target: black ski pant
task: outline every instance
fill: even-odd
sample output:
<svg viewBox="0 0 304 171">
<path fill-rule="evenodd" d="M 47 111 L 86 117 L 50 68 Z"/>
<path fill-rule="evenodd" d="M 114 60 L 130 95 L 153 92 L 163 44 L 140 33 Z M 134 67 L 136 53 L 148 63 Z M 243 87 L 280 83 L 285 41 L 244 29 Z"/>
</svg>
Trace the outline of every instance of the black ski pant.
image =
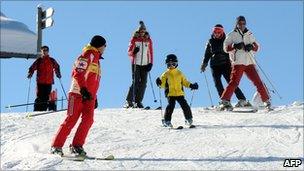
<svg viewBox="0 0 304 171">
<path fill-rule="evenodd" d="M 37 96 L 35 100 L 34 109 L 34 111 L 46 111 L 48 107 L 48 102 L 50 93 L 52 88 L 52 84 L 37 84 Z"/>
<path fill-rule="evenodd" d="M 223 85 L 221 80 L 221 76 L 223 76 L 227 82 L 228 83 L 230 82 L 231 66 L 230 64 L 224 64 L 226 65 L 212 66 L 211 68 L 213 79 L 219 96 L 220 98 L 224 90 Z M 246 100 L 246 98 L 243 93 L 240 89 L 241 88 L 237 87 L 234 92 L 235 92 L 236 96 L 239 100 Z"/>
<path fill-rule="evenodd" d="M 190 107 L 187 102 L 184 96 L 169 96 L 168 98 L 167 96 L 168 104 L 166 108 L 164 117 L 165 121 L 171 121 L 172 115 L 173 112 L 175 107 L 176 101 L 180 104 L 181 108 L 182 108 L 185 119 L 192 119 L 192 113 Z"/>
<path fill-rule="evenodd" d="M 132 65 L 132 84 L 129 89 L 126 100 L 127 100 L 128 103 L 132 103 L 133 101 L 133 95 L 134 93 L 134 97 L 135 103 L 139 104 L 142 103 L 142 99 L 143 100 L 146 88 L 148 71 L 147 72 L 147 67 L 146 65 L 142 66 L 138 65 Z"/>
</svg>

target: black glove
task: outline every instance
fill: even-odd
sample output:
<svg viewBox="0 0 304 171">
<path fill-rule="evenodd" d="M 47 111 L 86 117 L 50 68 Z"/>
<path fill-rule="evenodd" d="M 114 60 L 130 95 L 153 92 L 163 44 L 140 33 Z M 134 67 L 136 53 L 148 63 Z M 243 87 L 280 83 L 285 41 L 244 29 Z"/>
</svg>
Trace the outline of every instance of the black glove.
<svg viewBox="0 0 304 171">
<path fill-rule="evenodd" d="M 27 78 L 31 78 L 33 74 L 29 72 Z"/>
<path fill-rule="evenodd" d="M 249 44 L 245 45 L 245 51 L 250 52 L 252 49 L 253 51 L 253 45 L 252 44 Z"/>
<path fill-rule="evenodd" d="M 243 49 L 245 45 L 244 44 L 243 42 L 239 42 L 241 43 L 233 44 L 233 46 L 234 48 L 238 50 L 239 50 Z"/>
<path fill-rule="evenodd" d="M 83 101 L 87 100 L 91 100 L 92 98 L 91 94 L 92 93 L 88 92 L 87 88 L 83 87 L 84 88 L 81 88 L 80 92 L 82 96 Z"/>
<path fill-rule="evenodd" d="M 206 63 L 202 63 L 201 66 L 201 72 L 204 72 L 205 71 L 208 64 Z"/>
<path fill-rule="evenodd" d="M 139 47 L 135 47 L 133 51 L 133 55 L 137 54 L 139 51 L 140 50 Z"/>
<path fill-rule="evenodd" d="M 197 90 L 198 88 L 198 84 L 196 83 L 192 84 L 191 83 L 189 87 L 192 89 L 190 90 Z"/>
<path fill-rule="evenodd" d="M 60 72 L 59 72 L 55 75 L 60 79 L 62 77 Z"/>
<path fill-rule="evenodd" d="M 98 102 L 97 97 L 95 101 L 95 105 L 94 109 L 96 109 L 98 106 Z"/>
<path fill-rule="evenodd" d="M 154 64 L 150 63 L 146 66 L 146 71 L 149 72 L 151 71 L 153 65 Z"/>
<path fill-rule="evenodd" d="M 161 79 L 158 77 L 156 80 L 157 87 L 158 85 L 159 87 L 162 83 Z"/>
</svg>

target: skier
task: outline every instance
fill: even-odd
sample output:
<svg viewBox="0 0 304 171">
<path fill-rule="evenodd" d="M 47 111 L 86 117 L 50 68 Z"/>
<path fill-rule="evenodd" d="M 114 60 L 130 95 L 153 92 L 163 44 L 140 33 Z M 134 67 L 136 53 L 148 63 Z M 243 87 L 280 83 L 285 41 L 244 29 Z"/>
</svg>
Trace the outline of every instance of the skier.
<svg viewBox="0 0 304 171">
<path fill-rule="evenodd" d="M 271 109 L 271 105 L 269 96 L 265 87 L 259 76 L 255 67 L 255 62 L 253 58 L 254 54 L 259 48 L 259 46 L 255 39 L 253 35 L 246 27 L 246 20 L 244 16 L 239 16 L 236 20 L 236 25 L 234 30 L 230 33 L 228 35 L 224 42 L 224 50 L 229 53 L 232 61 L 233 69 L 232 67 L 231 79 L 228 85 L 221 96 L 220 109 L 223 110 L 227 109 L 232 111 L 232 107 L 230 101 L 232 95 L 234 91 L 239 84 L 241 78 L 244 72 L 245 72 L 247 76 L 253 83 L 256 86 L 257 90 L 261 96 L 263 102 L 267 109 Z"/>
<path fill-rule="evenodd" d="M 222 94 L 224 90 L 223 85 L 221 80 L 221 76 L 223 76 L 227 82 L 228 84 L 230 80 L 231 68 L 231 64 L 228 53 L 224 52 L 223 47 L 223 43 L 226 37 L 223 26 L 220 24 L 218 24 L 214 26 L 213 31 L 211 37 L 208 42 L 205 51 L 204 58 L 201 65 L 201 72 L 204 72 L 206 68 L 208 65 L 209 59 L 210 61 L 210 65 L 213 78 L 219 97 L 221 97 Z M 246 98 L 241 90 L 237 87 L 235 90 L 236 95 L 239 100 L 235 107 L 244 107 L 251 106 L 251 105 L 248 100 L 247 102 Z"/>
<path fill-rule="evenodd" d="M 35 100 L 34 109 L 34 111 L 46 111 L 48 107 L 48 101 L 52 88 L 52 84 L 54 84 L 54 73 L 53 73 L 55 70 L 56 75 L 59 79 L 61 78 L 60 67 L 58 63 L 57 63 L 55 59 L 49 56 L 49 47 L 47 46 L 42 46 L 41 48 L 41 52 L 42 54 L 40 58 L 36 59 L 34 63 L 31 65 L 29 69 L 27 78 L 31 78 L 35 70 L 37 70 L 37 75 L 36 79 L 37 83 L 37 90 L 36 94 L 37 96 Z"/>
<path fill-rule="evenodd" d="M 164 119 L 162 120 L 164 128 L 165 127 L 174 127 L 171 123 L 171 117 L 174 110 L 176 101 L 179 103 L 183 111 L 185 119 L 185 124 L 189 126 L 191 126 L 193 122 L 192 117 L 192 113 L 190 107 L 187 102 L 184 96 L 183 86 L 192 88 L 190 90 L 194 90 L 198 89 L 198 84 L 196 83 L 192 84 L 190 83 L 179 69 L 177 69 L 178 64 L 178 60 L 175 54 L 168 54 L 165 61 L 168 69 L 162 74 L 160 78 L 159 77 L 155 80 L 158 87 L 165 88 L 165 94 L 167 98 L 168 102 L 168 104 L 165 111 Z"/>
<path fill-rule="evenodd" d="M 146 87 L 147 79 L 148 72 L 150 72 L 152 68 L 153 64 L 153 51 L 152 40 L 149 34 L 146 29 L 145 25 L 143 21 L 139 21 L 140 26 L 135 32 L 132 38 L 131 38 L 128 50 L 128 54 L 131 60 L 132 68 L 132 84 L 129 89 L 126 99 L 126 102 L 124 106 L 126 108 L 134 107 L 135 108 L 144 108 L 142 101 L 144 97 Z"/>
<path fill-rule="evenodd" d="M 63 155 L 62 148 L 66 140 L 72 129 L 75 125 L 80 116 L 82 118 L 74 137 L 71 145 L 70 146 L 70 153 L 78 155 L 83 156 L 87 155 L 83 148 L 84 143 L 90 128 L 93 123 L 94 112 L 94 108 L 97 102 L 96 100 L 96 96 L 99 86 L 100 79 L 101 75 L 100 64 L 99 59 L 104 59 L 101 57 L 106 47 L 106 40 L 102 36 L 96 35 L 91 39 L 91 43 L 84 47 L 82 54 L 78 58 L 75 63 L 72 72 L 72 79 L 71 88 L 69 94 L 68 106 L 67 115 L 64 121 L 61 125 L 53 141 L 51 149 L 51 153 L 56 154 Z"/>
</svg>

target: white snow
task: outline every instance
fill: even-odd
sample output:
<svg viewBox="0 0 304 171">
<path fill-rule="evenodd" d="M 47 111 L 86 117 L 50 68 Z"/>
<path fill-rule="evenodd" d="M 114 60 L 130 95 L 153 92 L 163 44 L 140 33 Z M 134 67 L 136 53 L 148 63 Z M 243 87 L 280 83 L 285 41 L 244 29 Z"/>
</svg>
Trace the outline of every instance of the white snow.
<svg viewBox="0 0 304 171">
<path fill-rule="evenodd" d="M 0 20 L 1 28 L 0 26 L 1 39 L 0 43 L 1 42 L 0 46 L 1 52 L 17 53 L 26 54 L 36 54 L 37 52 L 37 37 L 35 33 L 30 30 L 29 29 L 26 25 L 18 21 L 11 19 L 7 17 L 1 12 Z"/>
<path fill-rule="evenodd" d="M 163 169 L 178 170 L 224 170 L 303 170 L 303 164 L 297 168 L 284 168 L 283 163 L 285 158 L 303 158 L 303 102 L 296 102 L 290 105 L 276 107 L 274 111 L 268 113 L 262 110 L 257 113 L 245 113 L 217 112 L 201 108 L 193 108 L 194 123 L 198 126 L 194 129 L 172 130 L 160 127 L 160 110 L 114 109 L 95 110 L 95 122 L 92 127 L 84 147 L 89 155 L 99 157 L 113 154 L 117 159 L 112 161 L 88 160 L 79 162 L 64 160 L 58 156 L 49 154 L 50 145 L 53 137 L 67 112 L 61 112 L 29 118 L 25 117 L 27 113 L 1 113 L 1 170 L 37 169 L 60 170 L 125 170 L 157 170 Z M 175 126 L 183 125 L 184 119 L 181 109 L 175 109 L 172 122 Z M 64 147 L 64 152 L 68 154 L 68 146 L 75 132 L 74 128 Z"/>
</svg>

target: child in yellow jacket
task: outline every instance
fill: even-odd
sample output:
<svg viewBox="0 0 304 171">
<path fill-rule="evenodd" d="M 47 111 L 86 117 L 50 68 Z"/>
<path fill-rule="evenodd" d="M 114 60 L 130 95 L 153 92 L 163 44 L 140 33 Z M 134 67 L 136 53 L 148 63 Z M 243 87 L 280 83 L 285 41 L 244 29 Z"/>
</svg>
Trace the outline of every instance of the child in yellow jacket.
<svg viewBox="0 0 304 171">
<path fill-rule="evenodd" d="M 179 69 L 177 69 L 178 63 L 177 57 L 173 54 L 169 54 L 166 58 L 167 69 L 161 76 L 161 77 L 156 79 L 156 85 L 162 88 L 165 88 L 165 92 L 168 102 L 168 104 L 166 108 L 164 117 L 162 121 L 164 127 L 173 127 L 171 123 L 171 117 L 174 110 L 176 101 L 179 103 L 183 111 L 185 119 L 185 124 L 189 126 L 191 126 L 193 122 L 192 117 L 192 113 L 190 107 L 187 102 L 184 96 L 185 95 L 183 89 L 183 87 L 191 88 L 191 90 L 195 90 L 199 88 L 197 83 L 192 84 L 190 83 Z"/>
</svg>

